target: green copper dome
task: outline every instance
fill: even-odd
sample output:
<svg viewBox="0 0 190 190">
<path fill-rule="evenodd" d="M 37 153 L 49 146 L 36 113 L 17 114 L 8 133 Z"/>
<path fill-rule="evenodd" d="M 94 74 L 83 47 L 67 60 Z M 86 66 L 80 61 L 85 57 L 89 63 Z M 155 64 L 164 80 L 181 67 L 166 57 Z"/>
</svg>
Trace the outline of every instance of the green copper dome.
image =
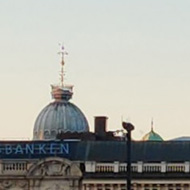
<svg viewBox="0 0 190 190">
<path fill-rule="evenodd" d="M 152 130 L 150 132 L 143 137 L 143 141 L 163 141 L 162 137 L 158 134 L 156 133 Z"/>
<path fill-rule="evenodd" d="M 151 122 L 151 131 L 145 135 L 144 136 L 142 139 L 144 141 L 163 141 L 162 137 L 158 134 L 155 132 L 154 133 L 153 126 L 153 119 Z"/>
</svg>

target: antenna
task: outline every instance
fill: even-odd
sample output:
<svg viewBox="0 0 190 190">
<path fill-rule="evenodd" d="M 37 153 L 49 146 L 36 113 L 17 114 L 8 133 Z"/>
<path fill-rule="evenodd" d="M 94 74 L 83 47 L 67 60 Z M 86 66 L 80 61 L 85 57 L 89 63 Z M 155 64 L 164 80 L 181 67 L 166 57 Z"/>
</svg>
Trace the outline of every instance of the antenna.
<svg viewBox="0 0 190 190">
<path fill-rule="evenodd" d="M 68 54 L 65 50 L 64 46 L 63 45 L 59 43 L 60 49 L 61 50 L 57 53 L 61 55 L 61 69 L 60 73 L 61 79 L 61 87 L 64 87 L 64 64 L 65 66 L 64 57 L 65 55 L 69 55 Z"/>
</svg>

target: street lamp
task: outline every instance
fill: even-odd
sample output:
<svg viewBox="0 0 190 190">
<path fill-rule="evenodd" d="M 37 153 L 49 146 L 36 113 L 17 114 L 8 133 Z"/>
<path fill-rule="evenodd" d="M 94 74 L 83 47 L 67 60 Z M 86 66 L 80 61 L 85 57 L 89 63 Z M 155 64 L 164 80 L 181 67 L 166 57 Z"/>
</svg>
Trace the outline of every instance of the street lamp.
<svg viewBox="0 0 190 190">
<path fill-rule="evenodd" d="M 130 190 L 131 190 L 131 131 L 134 130 L 134 126 L 131 123 L 123 122 L 122 123 L 123 128 L 127 131 L 126 138 L 127 136 L 127 188 L 125 189 Z"/>
</svg>

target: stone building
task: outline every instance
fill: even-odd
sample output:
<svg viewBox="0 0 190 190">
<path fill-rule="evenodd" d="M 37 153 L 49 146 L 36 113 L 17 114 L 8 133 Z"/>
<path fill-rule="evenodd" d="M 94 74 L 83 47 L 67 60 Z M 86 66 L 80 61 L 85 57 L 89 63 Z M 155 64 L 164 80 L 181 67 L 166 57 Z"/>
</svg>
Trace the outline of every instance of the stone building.
<svg viewBox="0 0 190 190">
<path fill-rule="evenodd" d="M 50 141 L 4 141 L 0 142 L 1 159 L 0 166 L 0 189 L 21 190 L 44 190 L 71 189 L 76 190 L 80 189 L 85 190 L 124 190 L 126 183 L 126 142 L 117 140 L 113 141 L 81 141 L 54 140 Z M 144 189 L 149 190 L 164 190 L 168 189 L 171 190 L 190 189 L 190 142 L 163 141 L 165 142 L 146 141 L 132 142 L 132 189 L 136 190 L 140 190 Z"/>
<path fill-rule="evenodd" d="M 0 141 L 0 190 L 122 190 L 126 189 L 126 172 L 127 148 L 124 136 L 115 136 L 115 132 L 107 131 L 106 117 L 95 117 L 95 132 L 90 132 L 88 123 L 86 117 L 78 107 L 70 102 L 73 92 L 73 87 L 64 83 L 64 51 L 62 51 L 61 70 L 61 84 L 57 85 L 52 85 L 52 96 L 54 100 L 42 110 L 36 120 L 34 128 L 32 141 Z M 132 141 L 132 190 L 190 190 L 190 141 L 164 141 L 159 135 L 154 132 L 152 128 L 150 133 L 144 136 L 143 141 Z"/>
</svg>

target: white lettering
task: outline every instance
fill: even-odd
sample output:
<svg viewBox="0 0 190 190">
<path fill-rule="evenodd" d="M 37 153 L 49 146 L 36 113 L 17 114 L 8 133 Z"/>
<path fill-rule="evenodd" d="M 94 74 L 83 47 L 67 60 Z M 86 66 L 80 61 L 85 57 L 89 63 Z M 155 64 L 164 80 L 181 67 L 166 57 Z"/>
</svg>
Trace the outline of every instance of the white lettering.
<svg viewBox="0 0 190 190">
<path fill-rule="evenodd" d="M 56 154 L 56 150 L 55 147 L 56 149 L 56 144 L 55 143 L 51 143 L 50 146 L 50 154 Z"/>
<path fill-rule="evenodd" d="M 12 152 L 12 146 L 10 145 L 6 145 L 5 148 L 5 153 L 7 154 L 11 154 Z"/>
<path fill-rule="evenodd" d="M 63 154 L 69 154 L 69 145 L 67 144 L 61 144 L 60 147 L 60 153 Z"/>
<path fill-rule="evenodd" d="M 42 154 L 40 155 L 47 154 L 62 154 L 64 155 L 69 154 L 70 150 L 69 143 L 65 143 L 63 142 L 61 143 L 54 142 L 50 143 L 44 143 L 40 144 L 35 143 L 31 143 L 9 144 L 5 144 L 2 146 L 0 146 L 0 153 L 3 154 L 8 155 L 13 154 L 17 155 L 22 154 Z"/>
<path fill-rule="evenodd" d="M 15 154 L 23 154 L 23 147 L 22 149 L 21 145 L 17 145 L 15 149 Z"/>
<path fill-rule="evenodd" d="M 39 144 L 39 154 L 43 154 L 41 153 L 46 154 L 45 148 L 44 150 L 46 144 Z"/>
<path fill-rule="evenodd" d="M 26 149 L 26 154 L 30 154 L 28 153 L 33 154 L 34 154 L 34 144 L 26 144 L 25 151 Z"/>
</svg>

